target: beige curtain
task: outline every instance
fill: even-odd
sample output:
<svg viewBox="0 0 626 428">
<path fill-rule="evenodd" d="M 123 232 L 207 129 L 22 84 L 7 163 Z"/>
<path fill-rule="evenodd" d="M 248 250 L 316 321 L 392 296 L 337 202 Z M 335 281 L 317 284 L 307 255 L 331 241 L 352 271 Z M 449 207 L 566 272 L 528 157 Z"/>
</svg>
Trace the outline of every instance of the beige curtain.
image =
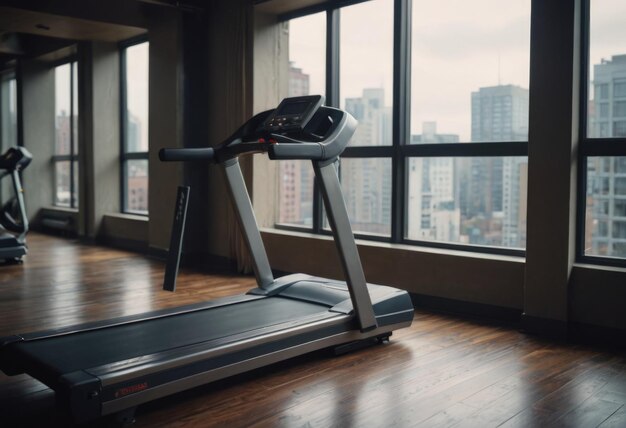
<svg viewBox="0 0 626 428">
<path fill-rule="evenodd" d="M 212 90 L 210 94 L 213 100 L 219 100 L 218 104 L 213 104 L 212 114 L 220 115 L 222 139 L 226 137 L 252 116 L 252 45 L 253 19 L 252 2 L 245 0 L 217 0 L 212 3 L 209 19 L 212 29 L 209 33 L 211 50 L 211 60 L 209 64 L 212 74 L 221 85 L 211 85 Z M 227 220 L 225 226 L 228 239 L 229 255 L 231 259 L 236 260 L 238 271 L 245 273 L 253 272 L 252 261 L 242 236 L 231 204 L 227 203 Z M 252 164 L 249 158 L 241 158 L 240 163 L 250 192 L 251 189 Z"/>
</svg>

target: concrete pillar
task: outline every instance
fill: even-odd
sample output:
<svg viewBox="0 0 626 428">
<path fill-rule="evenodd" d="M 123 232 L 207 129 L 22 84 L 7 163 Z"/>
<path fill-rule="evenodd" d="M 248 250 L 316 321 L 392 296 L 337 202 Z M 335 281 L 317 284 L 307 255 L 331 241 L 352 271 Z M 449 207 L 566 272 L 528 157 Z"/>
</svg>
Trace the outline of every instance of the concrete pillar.
<svg viewBox="0 0 626 428">
<path fill-rule="evenodd" d="M 79 200 L 79 234 L 89 239 L 95 239 L 101 231 L 103 216 L 107 213 L 120 211 L 120 80 L 119 49 L 116 43 L 86 42 L 80 45 L 78 66 L 79 70 L 79 154 L 80 161 Z"/>
<path fill-rule="evenodd" d="M 54 187 L 54 173 L 50 159 L 54 153 L 55 133 L 54 113 L 55 109 L 55 87 L 54 70 L 49 64 L 34 60 L 24 60 L 22 64 L 22 83 L 21 87 L 23 134 L 23 144 L 33 155 L 33 160 L 24 174 L 25 198 L 28 218 L 32 221 L 41 208 L 49 206 L 53 203 Z"/>
<path fill-rule="evenodd" d="M 529 124 L 529 149 L 527 242 L 524 296 L 524 324 L 528 329 L 561 336 L 565 334 L 568 317 L 568 286 L 575 255 L 575 232 L 576 175 L 578 132 L 580 73 L 580 0 L 545 1 L 533 0 L 532 5 Z"/>
<path fill-rule="evenodd" d="M 183 179 L 183 163 L 161 163 L 158 158 L 159 149 L 167 147 L 182 147 L 182 85 L 181 64 L 182 60 L 181 33 L 181 19 L 180 14 L 169 9 L 158 9 L 150 16 L 149 33 L 149 99 L 149 246 L 155 250 L 167 249 L 169 245 L 171 224 L 177 188 Z"/>
</svg>

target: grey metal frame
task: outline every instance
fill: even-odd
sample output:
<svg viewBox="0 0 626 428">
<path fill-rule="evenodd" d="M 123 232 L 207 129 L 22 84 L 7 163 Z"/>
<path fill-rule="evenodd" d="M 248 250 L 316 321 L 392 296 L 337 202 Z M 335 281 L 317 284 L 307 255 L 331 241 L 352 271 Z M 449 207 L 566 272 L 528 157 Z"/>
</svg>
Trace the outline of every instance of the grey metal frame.
<svg viewBox="0 0 626 428">
<path fill-rule="evenodd" d="M 339 345 L 344 343 L 372 338 L 407 326 L 406 322 L 380 328 L 376 328 L 365 333 L 351 330 L 320 339 L 312 340 L 277 352 L 261 355 L 226 366 L 188 376 L 168 383 L 150 388 L 144 391 L 102 403 L 101 415 L 113 414 L 138 405 L 185 390 L 252 370 L 317 350 Z M 301 335 L 309 331 L 319 329 L 325 326 L 334 325 L 345 321 L 346 317 L 339 315 L 337 317 L 301 326 L 281 332 L 262 337 L 263 342 L 277 340 L 282 337 Z M 241 342 L 183 356 L 186 363 L 204 360 L 216 355 L 233 352 L 237 349 L 250 346 L 250 342 Z M 142 370 L 148 372 L 164 368 L 148 364 Z M 115 382 L 119 379 L 104 377 L 102 381 L 104 386 Z M 180 365 L 182 361 L 174 360 L 175 365 Z M 140 376 L 137 372 L 133 371 L 133 375 Z"/>
<path fill-rule="evenodd" d="M 322 162 L 313 161 L 313 166 L 326 209 L 328 219 L 344 270 L 345 278 L 353 305 L 361 330 L 366 331 L 377 327 L 370 296 L 368 292 L 364 273 L 349 220 L 345 203 L 335 165 L 334 160 Z"/>
<path fill-rule="evenodd" d="M 224 176 L 227 184 L 230 197 L 234 206 L 240 228 L 246 244 L 250 252 L 253 262 L 253 266 L 258 286 L 266 291 L 274 281 L 274 279 L 265 248 L 257 224 L 251 201 L 249 197 L 238 159 L 234 158 L 222 164 Z"/>
<path fill-rule="evenodd" d="M 28 232 L 29 226 L 28 216 L 27 216 L 24 198 L 23 193 L 23 189 L 18 171 L 14 170 L 11 174 L 12 176 L 13 186 L 16 198 L 17 198 L 23 227 L 23 232 L 17 236 L 18 243 L 24 244 L 26 236 Z"/>
<path fill-rule="evenodd" d="M 329 221 L 341 260 L 346 281 L 355 313 L 362 331 L 366 331 L 377 328 L 377 324 L 353 233 L 350 224 L 335 165 L 336 158 L 330 161 L 312 161 L 317 180 L 326 208 Z M 235 158 L 222 163 L 223 172 L 241 231 L 253 261 L 253 267 L 259 288 L 264 292 L 270 293 L 280 287 L 274 279 L 267 255 L 257 224 L 251 200 L 250 200 L 238 160 Z"/>
</svg>

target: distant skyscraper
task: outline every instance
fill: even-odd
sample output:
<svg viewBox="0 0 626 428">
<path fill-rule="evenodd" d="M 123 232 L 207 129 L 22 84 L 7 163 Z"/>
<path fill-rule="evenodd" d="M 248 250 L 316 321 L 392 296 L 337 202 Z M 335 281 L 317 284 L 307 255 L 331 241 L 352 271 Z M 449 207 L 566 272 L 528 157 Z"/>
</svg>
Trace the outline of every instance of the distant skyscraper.
<svg viewBox="0 0 626 428">
<path fill-rule="evenodd" d="M 344 189 L 346 202 L 353 226 L 356 231 L 380 234 L 389 234 L 391 226 L 391 163 L 389 159 L 367 158 L 355 158 L 342 160 L 341 175 L 342 185 Z M 345 103 L 345 109 L 357 119 L 359 124 L 351 141 L 351 145 L 362 146 L 391 145 L 392 137 L 392 121 L 391 108 L 384 105 L 384 88 L 365 88 L 362 97 L 354 98 L 346 98 Z"/>
<path fill-rule="evenodd" d="M 432 158 L 417 158 L 411 159 L 409 169 L 409 179 L 408 211 L 411 217 L 408 223 L 408 238 L 419 240 L 431 240 L 447 242 L 458 242 L 459 238 L 461 217 L 458 202 L 458 194 L 459 188 L 455 166 L 455 159 L 448 157 L 434 157 Z M 411 135 L 411 144 L 436 144 L 455 143 L 459 142 L 459 136 L 454 134 L 437 134 L 436 122 L 424 122 L 422 126 L 422 134 Z"/>
<path fill-rule="evenodd" d="M 285 160 L 279 163 L 279 186 L 280 200 L 278 216 L 278 222 L 292 224 L 311 226 L 313 210 L 313 170 L 307 161 Z M 289 97 L 309 95 L 309 82 L 310 76 L 301 69 L 294 66 L 290 61 L 288 92 Z"/>
<path fill-rule="evenodd" d="M 622 257 L 626 257 L 626 157 L 590 157 L 588 161 L 587 206 L 592 211 L 587 213 L 587 244 L 591 247 L 586 249 L 589 254 Z M 590 137 L 600 138 L 617 137 L 626 137 L 626 55 L 615 55 L 609 60 L 602 60 L 600 64 L 594 64 L 593 81 L 593 98 L 590 103 L 588 128 Z"/>
<path fill-rule="evenodd" d="M 289 97 L 309 95 L 310 76 L 302 71 L 302 69 L 295 67 L 293 62 L 290 62 L 289 75 L 289 82 L 288 95 Z"/>
<path fill-rule="evenodd" d="M 520 201 L 520 196 L 525 190 L 526 182 L 527 160 L 519 157 L 488 157 L 486 158 L 472 158 L 468 166 L 469 170 L 463 173 L 468 177 L 464 188 L 466 195 L 463 199 L 462 211 L 463 217 L 468 219 L 479 218 L 466 231 L 471 243 L 515 247 L 525 247 L 525 234 L 526 212 L 520 208 L 526 204 Z M 499 85 L 490 87 L 484 87 L 471 94 L 472 116 L 472 142 L 493 142 L 524 141 L 528 140 L 528 89 L 513 85 Z"/>
</svg>

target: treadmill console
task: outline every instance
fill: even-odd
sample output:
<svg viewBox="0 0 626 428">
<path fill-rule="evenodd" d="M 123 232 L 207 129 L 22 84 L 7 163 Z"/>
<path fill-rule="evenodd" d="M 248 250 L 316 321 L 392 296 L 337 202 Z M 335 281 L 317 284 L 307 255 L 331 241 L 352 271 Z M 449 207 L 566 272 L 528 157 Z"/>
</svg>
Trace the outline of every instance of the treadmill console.
<svg viewBox="0 0 626 428">
<path fill-rule="evenodd" d="M 305 96 L 286 98 L 280 104 L 270 115 L 264 122 L 264 130 L 272 133 L 281 132 L 295 132 L 302 131 L 307 124 L 311 119 L 322 104 L 324 100 L 323 96 L 317 95 Z"/>
</svg>

